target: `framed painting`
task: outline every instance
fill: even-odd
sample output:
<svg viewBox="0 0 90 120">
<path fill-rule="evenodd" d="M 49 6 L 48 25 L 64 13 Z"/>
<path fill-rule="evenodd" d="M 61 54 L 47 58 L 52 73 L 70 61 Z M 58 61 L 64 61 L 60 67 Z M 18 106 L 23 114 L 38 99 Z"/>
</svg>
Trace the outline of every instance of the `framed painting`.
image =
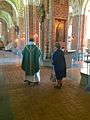
<svg viewBox="0 0 90 120">
<path fill-rule="evenodd" d="M 59 19 L 55 19 L 55 28 L 56 38 L 56 42 L 65 42 L 65 21 L 67 20 Z"/>
</svg>

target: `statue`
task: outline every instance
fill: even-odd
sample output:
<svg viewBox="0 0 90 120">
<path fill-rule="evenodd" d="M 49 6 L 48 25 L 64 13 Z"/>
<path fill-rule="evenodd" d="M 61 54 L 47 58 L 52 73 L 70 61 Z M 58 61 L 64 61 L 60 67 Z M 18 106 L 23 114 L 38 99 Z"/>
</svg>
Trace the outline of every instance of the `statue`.
<svg viewBox="0 0 90 120">
<path fill-rule="evenodd" d="M 40 23 L 44 22 L 45 16 L 44 4 L 40 4 L 39 7 L 39 19 Z"/>
</svg>

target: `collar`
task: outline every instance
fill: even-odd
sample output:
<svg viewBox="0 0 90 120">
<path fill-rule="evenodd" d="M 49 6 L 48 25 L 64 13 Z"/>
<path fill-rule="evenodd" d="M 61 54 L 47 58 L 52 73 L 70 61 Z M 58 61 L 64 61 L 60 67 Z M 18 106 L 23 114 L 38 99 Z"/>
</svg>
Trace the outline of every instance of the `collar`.
<svg viewBox="0 0 90 120">
<path fill-rule="evenodd" d="M 30 45 L 35 45 L 35 42 L 31 41 L 27 44 Z"/>
</svg>

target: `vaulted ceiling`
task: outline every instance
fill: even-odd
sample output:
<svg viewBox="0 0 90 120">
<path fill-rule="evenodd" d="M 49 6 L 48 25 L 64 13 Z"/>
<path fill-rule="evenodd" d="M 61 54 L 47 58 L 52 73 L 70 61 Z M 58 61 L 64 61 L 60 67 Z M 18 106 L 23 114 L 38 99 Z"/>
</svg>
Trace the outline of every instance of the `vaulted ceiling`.
<svg viewBox="0 0 90 120">
<path fill-rule="evenodd" d="M 23 8 L 23 4 L 27 2 L 28 1 L 32 3 L 34 3 L 38 4 L 39 2 L 39 0 L 0 0 L 0 19 L 1 17 L 0 21 L 4 20 L 7 24 L 8 27 L 12 26 L 14 23 L 15 22 L 16 22 L 19 12 L 20 14 L 20 9 L 22 13 L 22 10 L 21 9 Z M 78 12 L 78 8 L 80 7 L 78 7 L 79 5 L 83 6 L 82 9 L 83 14 L 85 12 L 85 8 L 89 0 L 69 0 L 69 2 L 73 9 L 75 14 L 79 13 Z"/>
<path fill-rule="evenodd" d="M 7 24 L 8 28 L 9 27 L 13 25 L 14 18 L 16 21 L 16 19 L 18 15 L 18 0 L 0 0 L 0 19 L 1 17 L 0 21 L 4 20 Z"/>
<path fill-rule="evenodd" d="M 85 14 L 85 13 L 87 6 L 90 2 L 90 0 L 69 0 L 70 7 L 71 5 L 74 13 L 75 14 L 76 14 L 80 11 L 78 10 L 81 9 L 81 14 Z"/>
<path fill-rule="evenodd" d="M 12 24 L 16 24 L 18 16 L 21 14 L 21 16 L 24 8 L 24 7 L 27 3 L 36 4 L 36 6 L 39 2 L 39 0 L 0 0 L 0 19 L 1 17 L 0 21 L 4 20 L 7 24 L 8 27 L 12 26 Z"/>
</svg>

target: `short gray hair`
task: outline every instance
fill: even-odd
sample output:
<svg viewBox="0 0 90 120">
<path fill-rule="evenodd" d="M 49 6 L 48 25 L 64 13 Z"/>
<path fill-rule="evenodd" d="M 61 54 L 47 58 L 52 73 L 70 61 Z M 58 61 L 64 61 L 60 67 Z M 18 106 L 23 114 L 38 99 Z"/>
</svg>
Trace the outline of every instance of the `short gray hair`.
<svg viewBox="0 0 90 120">
<path fill-rule="evenodd" d="M 59 49 L 60 49 L 60 43 L 55 43 L 55 47 Z"/>
</svg>

